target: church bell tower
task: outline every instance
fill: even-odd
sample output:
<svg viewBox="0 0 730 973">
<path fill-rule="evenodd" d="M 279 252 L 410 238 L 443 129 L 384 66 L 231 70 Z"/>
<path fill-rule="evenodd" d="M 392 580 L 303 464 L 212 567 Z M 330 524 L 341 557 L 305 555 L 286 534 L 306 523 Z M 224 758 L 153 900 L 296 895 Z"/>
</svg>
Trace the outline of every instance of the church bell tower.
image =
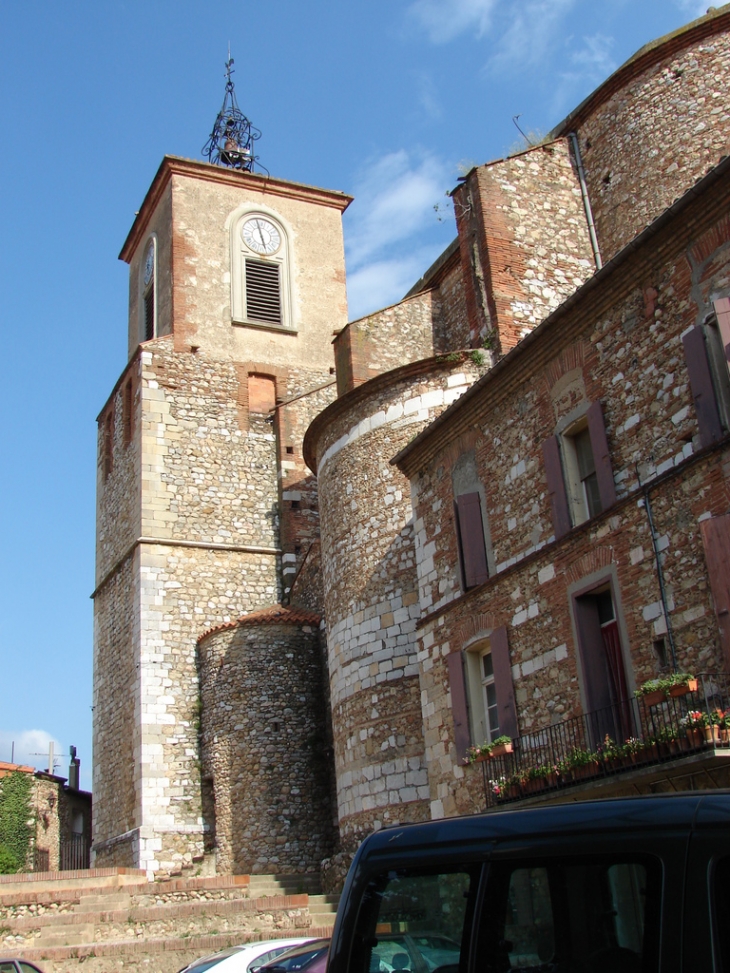
<svg viewBox="0 0 730 973">
<path fill-rule="evenodd" d="M 211 825 L 204 806 L 212 800 L 200 771 L 201 708 L 196 643 L 205 633 L 281 602 L 318 534 L 314 479 L 302 460 L 301 441 L 310 420 L 335 397 L 331 336 L 347 322 L 341 215 L 351 200 L 347 195 L 279 179 L 262 170 L 254 151 L 258 133 L 236 105 L 229 58 L 224 103 L 204 151 L 209 162 L 164 157 L 119 255 L 129 266 L 128 361 L 98 418 L 96 587 L 94 593 L 94 864 L 145 868 L 151 874 L 178 871 L 205 856 Z"/>
</svg>

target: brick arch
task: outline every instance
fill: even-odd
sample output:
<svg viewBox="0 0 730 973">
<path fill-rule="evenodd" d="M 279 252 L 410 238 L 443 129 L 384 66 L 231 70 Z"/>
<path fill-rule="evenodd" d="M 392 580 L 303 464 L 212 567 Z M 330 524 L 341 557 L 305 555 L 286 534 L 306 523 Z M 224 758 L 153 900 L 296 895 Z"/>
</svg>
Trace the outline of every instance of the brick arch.
<svg viewBox="0 0 730 973">
<path fill-rule="evenodd" d="M 549 395 L 556 383 L 566 374 L 576 369 L 583 369 L 586 356 L 586 348 L 584 340 L 577 340 L 567 348 L 560 356 L 549 363 L 544 370 L 544 380 Z"/>
<path fill-rule="evenodd" d="M 498 616 L 490 612 L 472 615 L 457 626 L 455 633 L 457 644 L 461 647 L 479 637 L 487 638 L 496 629 L 505 624 L 505 621 Z"/>
<path fill-rule="evenodd" d="M 576 582 L 582 578 L 610 565 L 618 563 L 612 547 L 597 547 L 585 554 L 577 561 L 570 565 L 566 572 L 566 578 L 569 584 Z"/>
</svg>

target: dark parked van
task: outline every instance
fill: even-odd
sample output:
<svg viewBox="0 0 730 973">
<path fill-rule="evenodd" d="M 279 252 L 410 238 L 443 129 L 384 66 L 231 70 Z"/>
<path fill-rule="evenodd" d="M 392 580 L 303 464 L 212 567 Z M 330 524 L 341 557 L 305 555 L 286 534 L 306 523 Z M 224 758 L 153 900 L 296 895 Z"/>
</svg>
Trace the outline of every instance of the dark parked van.
<svg viewBox="0 0 730 973">
<path fill-rule="evenodd" d="M 340 904 L 330 950 L 328 973 L 506 973 L 511 970 L 557 973 L 730 973 L 730 791 L 711 792 L 568 804 L 451 819 L 381 830 L 364 841 L 351 867 Z"/>
</svg>

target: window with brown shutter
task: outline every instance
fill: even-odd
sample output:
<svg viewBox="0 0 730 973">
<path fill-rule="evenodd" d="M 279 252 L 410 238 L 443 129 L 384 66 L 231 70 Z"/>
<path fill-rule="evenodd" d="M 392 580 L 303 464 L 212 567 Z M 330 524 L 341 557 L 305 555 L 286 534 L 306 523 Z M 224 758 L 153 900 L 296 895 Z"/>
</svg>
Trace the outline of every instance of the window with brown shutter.
<svg viewBox="0 0 730 973">
<path fill-rule="evenodd" d="M 726 338 L 730 339 L 730 312 L 725 307 L 726 299 L 715 302 L 718 309 L 717 316 L 711 318 L 702 325 L 697 325 L 685 333 L 682 338 L 689 379 L 702 446 L 707 447 L 723 438 L 730 430 L 730 375 L 726 350 L 730 345 Z"/>
<path fill-rule="evenodd" d="M 469 645 L 462 654 L 464 665 L 461 676 L 465 681 L 471 743 L 476 745 L 493 740 L 498 736 L 505 735 L 515 738 L 519 733 L 515 696 L 512 678 L 512 669 L 509 651 L 507 628 L 502 626 L 483 639 Z M 452 690 L 452 707 L 456 706 Z M 455 709 L 454 718 L 456 723 L 457 714 Z"/>
<path fill-rule="evenodd" d="M 489 577 L 486 547 L 480 495 L 475 492 L 457 496 L 455 500 L 455 517 L 464 591 L 485 582 Z"/>
<path fill-rule="evenodd" d="M 615 487 L 601 404 L 597 401 L 590 404 L 584 415 L 559 435 L 552 436 L 542 444 L 554 530 L 557 539 L 565 535 L 570 529 L 600 514 L 616 502 Z"/>
<path fill-rule="evenodd" d="M 280 281 L 280 263 L 260 261 L 245 259 L 246 316 L 248 320 L 277 325 L 282 325 L 282 311 Z"/>
</svg>

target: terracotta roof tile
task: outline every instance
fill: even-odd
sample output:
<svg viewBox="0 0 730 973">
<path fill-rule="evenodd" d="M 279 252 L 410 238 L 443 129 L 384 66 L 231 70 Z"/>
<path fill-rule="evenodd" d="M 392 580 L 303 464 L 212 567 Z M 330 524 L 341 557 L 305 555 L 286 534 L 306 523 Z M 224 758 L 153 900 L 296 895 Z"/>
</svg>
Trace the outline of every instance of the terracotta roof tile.
<svg viewBox="0 0 730 973">
<path fill-rule="evenodd" d="M 233 621 L 216 626 L 206 631 L 198 638 L 198 642 L 215 633 L 228 629 L 251 625 L 282 624 L 319 626 L 321 619 L 320 615 L 311 611 L 279 605 L 274 605 L 245 615 Z"/>
</svg>

